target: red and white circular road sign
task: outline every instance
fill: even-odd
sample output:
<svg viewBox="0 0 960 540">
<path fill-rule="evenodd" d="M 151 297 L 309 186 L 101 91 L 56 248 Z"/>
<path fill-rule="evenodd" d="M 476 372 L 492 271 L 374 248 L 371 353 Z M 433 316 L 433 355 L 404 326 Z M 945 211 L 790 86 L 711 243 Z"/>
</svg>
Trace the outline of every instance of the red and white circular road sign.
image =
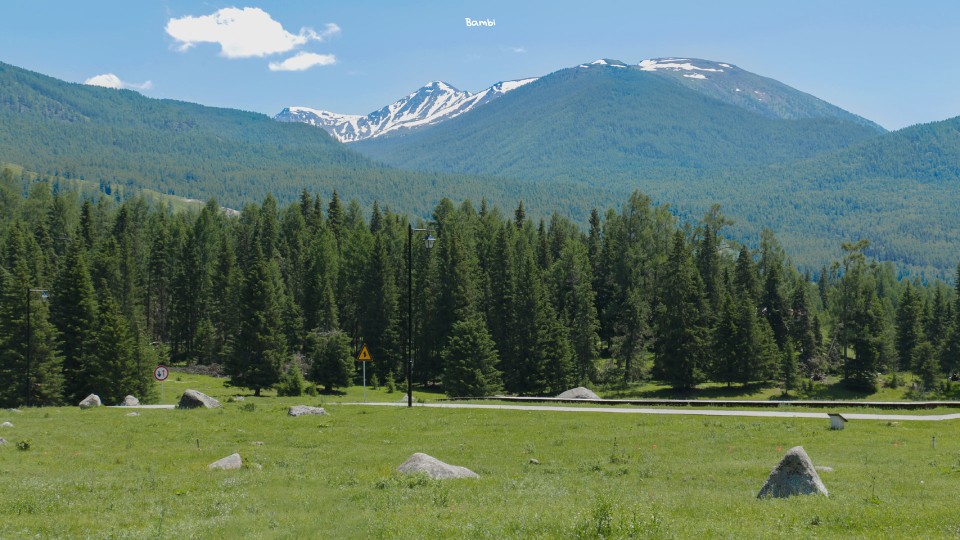
<svg viewBox="0 0 960 540">
<path fill-rule="evenodd" d="M 167 367 L 163 365 L 159 365 L 155 368 L 154 375 L 155 379 L 162 382 L 167 379 L 169 375 L 169 371 Z"/>
</svg>

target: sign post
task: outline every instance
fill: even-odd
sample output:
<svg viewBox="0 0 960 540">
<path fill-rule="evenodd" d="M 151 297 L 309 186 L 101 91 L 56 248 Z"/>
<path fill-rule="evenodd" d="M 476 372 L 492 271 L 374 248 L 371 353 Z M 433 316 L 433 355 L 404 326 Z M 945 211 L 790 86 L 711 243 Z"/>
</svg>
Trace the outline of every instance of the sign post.
<svg viewBox="0 0 960 540">
<path fill-rule="evenodd" d="M 164 400 L 164 386 L 163 382 L 167 379 L 169 375 L 169 371 L 167 367 L 163 365 L 159 365 L 155 368 L 154 375 L 155 379 L 161 383 L 161 402 L 165 401 Z"/>
<path fill-rule="evenodd" d="M 363 367 L 363 380 L 364 398 L 364 402 L 366 402 L 366 362 L 372 361 L 372 357 L 366 345 L 367 344 L 363 344 L 359 354 L 357 360 L 362 363 Z"/>
</svg>

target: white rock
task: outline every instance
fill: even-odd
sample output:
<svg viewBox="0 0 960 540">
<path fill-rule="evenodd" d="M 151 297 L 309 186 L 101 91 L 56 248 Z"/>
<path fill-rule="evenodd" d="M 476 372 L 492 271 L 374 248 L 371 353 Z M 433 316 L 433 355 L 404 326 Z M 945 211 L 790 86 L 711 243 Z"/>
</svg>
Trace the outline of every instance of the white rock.
<svg viewBox="0 0 960 540">
<path fill-rule="evenodd" d="M 242 466 L 242 459 L 239 453 L 235 453 L 214 462 L 207 467 L 212 470 L 227 470 L 240 469 Z"/>
<path fill-rule="evenodd" d="M 195 390 L 189 389 L 184 392 L 178 404 L 178 408 L 182 409 L 205 408 L 218 408 L 222 406 L 219 401 Z"/>
<path fill-rule="evenodd" d="M 592 391 L 584 387 L 578 387 L 566 391 L 558 395 L 557 397 L 563 399 L 600 399 L 599 396 Z"/>
<path fill-rule="evenodd" d="M 324 408 L 301 405 L 298 405 L 289 407 L 288 415 L 290 416 L 297 417 L 307 415 L 328 415 Z"/>
<path fill-rule="evenodd" d="M 90 394 L 83 400 L 79 404 L 80 409 L 84 409 L 96 407 L 100 407 L 102 404 L 101 400 L 99 396 L 95 394 Z"/>
<path fill-rule="evenodd" d="M 477 478 L 480 476 L 465 467 L 452 465 L 443 462 L 423 453 L 415 453 L 410 458 L 397 468 L 398 472 L 406 474 L 411 473 L 423 472 L 434 479 L 465 478 Z"/>
<path fill-rule="evenodd" d="M 131 395 L 126 395 L 120 405 L 123 406 L 139 406 L 140 404 L 139 400 L 135 397 Z"/>
<path fill-rule="evenodd" d="M 758 494 L 758 498 L 772 497 L 777 498 L 785 498 L 795 495 L 821 494 L 827 496 L 828 492 L 821 480 L 812 462 L 801 445 L 789 450 L 781 461 L 772 471 L 768 479 Z"/>
<path fill-rule="evenodd" d="M 0 423 L 0 427 L 14 427 L 14 426 L 11 422 L 7 421 L 6 421 L 1 424 Z"/>
<path fill-rule="evenodd" d="M 140 413 L 136 412 L 131 412 L 125 415 L 128 417 L 135 417 L 140 416 Z"/>
</svg>

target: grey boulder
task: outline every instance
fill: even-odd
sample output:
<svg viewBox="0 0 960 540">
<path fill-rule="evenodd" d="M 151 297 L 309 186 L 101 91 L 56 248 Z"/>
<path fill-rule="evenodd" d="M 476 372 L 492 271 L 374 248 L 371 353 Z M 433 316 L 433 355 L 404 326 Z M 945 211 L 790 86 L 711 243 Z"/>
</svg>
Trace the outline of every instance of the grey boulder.
<svg viewBox="0 0 960 540">
<path fill-rule="evenodd" d="M 78 404 L 81 409 L 86 409 L 96 407 L 100 407 L 102 404 L 101 400 L 99 396 L 95 394 L 90 394 Z"/>
<path fill-rule="evenodd" d="M 465 467 L 447 464 L 428 455 L 423 453 L 414 453 L 410 458 L 397 468 L 398 472 L 406 474 L 423 472 L 433 479 L 468 478 L 477 478 L 480 476 Z"/>
<path fill-rule="evenodd" d="M 6 439 L 2 438 L 0 438 L 0 446 L 4 445 L 8 444 L 7 443 Z"/>
<path fill-rule="evenodd" d="M 211 408 L 218 408 L 222 406 L 219 401 L 195 390 L 187 389 L 181 397 L 178 404 L 178 409 Z"/>
<path fill-rule="evenodd" d="M 301 405 L 298 405 L 289 407 L 288 415 L 290 416 L 297 417 L 307 415 L 328 415 L 324 408 Z"/>
<path fill-rule="evenodd" d="M 578 387 L 566 391 L 558 395 L 557 397 L 563 399 L 600 399 L 600 397 L 592 391 L 584 387 Z"/>
<path fill-rule="evenodd" d="M 207 466 L 212 470 L 228 470 L 241 469 L 243 462 L 239 453 L 235 453 L 214 462 Z"/>
<path fill-rule="evenodd" d="M 134 406 L 139 406 L 140 404 L 139 400 L 135 397 L 131 395 L 126 395 L 120 405 L 123 406 L 133 407 Z"/>
<path fill-rule="evenodd" d="M 780 462 L 772 471 L 759 493 L 757 498 L 785 498 L 796 495 L 821 494 L 828 497 L 828 492 L 820 478 L 814 465 L 802 446 L 797 446 L 789 450 Z"/>
</svg>

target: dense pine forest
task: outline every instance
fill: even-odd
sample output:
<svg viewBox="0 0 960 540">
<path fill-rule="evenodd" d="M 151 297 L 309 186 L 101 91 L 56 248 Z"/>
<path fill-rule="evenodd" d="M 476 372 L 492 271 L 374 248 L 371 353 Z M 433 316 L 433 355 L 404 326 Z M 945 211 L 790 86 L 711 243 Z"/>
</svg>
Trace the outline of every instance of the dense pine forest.
<svg viewBox="0 0 960 540">
<path fill-rule="evenodd" d="M 363 209 L 357 202 L 303 192 L 298 202 L 281 207 L 272 195 L 229 216 L 212 200 L 197 211 L 181 211 L 137 197 L 118 202 L 112 196 L 88 197 L 41 182 L 25 183 L 9 169 L 0 174 L 0 406 L 74 403 L 93 391 L 110 404 L 131 393 L 149 402 L 153 393 L 152 370 L 157 363 L 217 364 L 235 387 L 301 393 L 305 379 L 327 392 L 353 383 L 356 376 L 353 354 L 365 342 L 374 359 L 367 371 L 385 383 L 405 379 L 408 309 L 411 313 L 415 384 L 436 386 L 452 397 L 504 393 L 550 396 L 580 384 L 616 386 L 649 379 L 664 381 L 681 393 L 709 381 L 732 385 L 775 384 L 791 395 L 801 394 L 808 381 L 836 374 L 850 387 L 871 391 L 912 371 L 928 393 L 950 385 L 945 380 L 960 371 L 960 296 L 943 282 L 899 281 L 892 263 L 877 263 L 865 255 L 868 242 L 843 243 L 843 258 L 813 275 L 798 273 L 771 231 L 764 231 L 752 251 L 723 237 L 731 223 L 716 205 L 696 225 L 679 225 L 674 214 L 638 191 L 616 208 L 592 211 L 587 230 L 556 214 L 550 220 L 530 220 L 523 205 L 507 211 L 479 202 L 441 200 L 427 221 L 392 212 L 388 200 Z M 407 238 L 409 226 L 429 230 L 412 236 L 412 296 L 408 296 Z M 431 249 L 423 241 L 427 234 L 437 238 Z"/>
</svg>

